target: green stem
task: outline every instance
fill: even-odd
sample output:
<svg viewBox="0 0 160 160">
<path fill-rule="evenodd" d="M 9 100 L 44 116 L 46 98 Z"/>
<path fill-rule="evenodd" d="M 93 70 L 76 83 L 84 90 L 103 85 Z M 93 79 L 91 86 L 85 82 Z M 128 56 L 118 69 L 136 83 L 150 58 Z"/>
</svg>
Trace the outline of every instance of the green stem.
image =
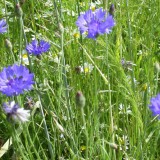
<svg viewBox="0 0 160 160">
<path fill-rule="evenodd" d="M 20 26 L 20 34 L 19 41 L 20 39 L 19 44 L 19 51 L 21 59 L 20 60 L 20 64 L 22 64 L 22 57 L 23 59 L 22 54 L 22 41 L 23 43 L 22 31 L 23 27 L 22 26 L 22 15 L 19 20 Z"/>
<path fill-rule="evenodd" d="M 47 140 L 48 147 L 50 154 L 52 160 L 54 157 L 53 153 L 53 149 L 51 143 L 49 134 L 46 121 L 45 119 L 45 115 L 44 114 L 42 105 L 40 96 L 38 93 L 38 97 L 40 104 L 40 109 L 43 120 L 43 124 L 45 132 L 45 133 Z M 25 43 L 27 46 L 27 41 L 26 36 L 24 30 L 24 25 L 22 17 L 20 17 L 20 23 L 21 27 L 19 28 L 21 28 L 20 39 L 20 54 L 22 54 L 22 32 L 24 37 Z M 28 55 L 30 70 L 32 73 L 33 69 L 33 68 L 30 57 Z M 35 83 L 35 88 L 37 91 L 39 93 L 36 81 Z M 20 57 L 22 58 L 22 56 Z M 22 63 L 22 59 L 21 60 Z"/>
<path fill-rule="evenodd" d="M 130 23 L 131 19 L 130 21 L 129 7 L 129 0 L 126 0 L 126 5 L 127 13 L 127 17 L 128 31 L 129 38 L 127 39 L 129 40 L 128 49 L 130 57 L 130 59 L 132 62 L 134 57 L 133 56 L 132 49 L 132 45 L 130 44 L 132 44 L 131 29 L 131 21 Z M 131 73 L 132 81 L 132 88 L 135 93 L 135 89 L 134 74 L 134 68 L 133 68 Z"/>
<path fill-rule="evenodd" d="M 41 158 L 38 153 L 34 146 L 33 142 L 30 136 L 30 134 L 28 130 L 28 126 L 26 124 L 25 126 L 25 131 L 27 131 L 23 134 L 27 134 L 27 135 L 29 139 L 29 141 L 32 147 L 34 152 L 37 157 L 37 160 L 41 160 Z"/>
<path fill-rule="evenodd" d="M 48 148 L 50 153 L 51 159 L 54 159 L 54 155 L 52 146 L 49 134 L 46 121 L 45 118 L 44 112 L 43 111 L 43 107 L 41 101 L 40 95 L 38 95 L 38 99 L 40 103 L 40 110 L 43 120 L 43 124 L 45 132 L 45 133 L 47 140 Z M 38 89 L 37 85 L 36 84 L 36 89 Z"/>
<path fill-rule="evenodd" d="M 84 128 L 85 132 L 86 140 L 86 150 L 85 154 L 86 152 L 86 157 L 84 158 L 88 159 L 88 147 L 89 149 L 88 140 L 88 130 L 87 130 L 85 117 L 84 114 L 85 116 L 84 112 L 84 108 L 82 106 L 81 110 L 81 114 Z"/>
<path fill-rule="evenodd" d="M 94 62 L 91 57 L 87 52 L 85 48 L 79 43 L 78 43 L 81 47 L 83 49 L 84 53 L 94 66 L 97 70 L 103 79 L 106 85 L 107 83 L 108 85 L 108 81 L 106 77 L 105 76 Z"/>
<path fill-rule="evenodd" d="M 108 87 L 109 93 L 108 91 L 109 101 L 109 108 L 110 122 L 110 132 L 112 143 L 115 143 L 114 126 L 113 117 L 112 105 L 111 98 L 111 89 L 110 85 L 109 72 L 110 72 L 109 67 L 110 69 L 109 65 L 109 61 L 108 57 L 109 59 L 108 46 L 108 39 L 106 34 L 106 57 L 107 71 L 107 76 L 109 80 Z M 113 152 L 113 159 L 116 159 L 116 154 L 114 149 Z"/>
<path fill-rule="evenodd" d="M 16 148 L 17 146 L 19 153 L 20 151 L 20 154 L 24 160 L 28 160 L 29 157 L 26 155 L 24 157 L 24 150 L 23 152 L 24 147 L 22 143 L 20 145 L 19 142 L 19 138 L 18 140 L 19 132 L 16 131 L 15 126 L 13 126 L 13 130 L 12 134 L 13 138 L 13 145 L 16 144 Z M 27 157 L 27 158 L 26 159 L 26 157 Z"/>
</svg>

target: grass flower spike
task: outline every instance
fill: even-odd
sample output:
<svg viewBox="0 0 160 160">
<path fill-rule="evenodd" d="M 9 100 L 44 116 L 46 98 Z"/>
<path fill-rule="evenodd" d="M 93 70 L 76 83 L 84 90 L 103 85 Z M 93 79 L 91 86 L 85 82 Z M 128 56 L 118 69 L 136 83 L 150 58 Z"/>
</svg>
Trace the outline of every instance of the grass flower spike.
<svg viewBox="0 0 160 160">
<path fill-rule="evenodd" d="M 28 121 L 30 116 L 30 111 L 28 110 L 23 109 L 25 108 L 20 108 L 18 104 L 15 103 L 15 101 L 10 101 L 12 102 L 4 103 L 3 105 L 3 109 L 7 115 L 8 119 L 15 120 L 13 121 L 20 122 L 24 122 Z"/>
<path fill-rule="evenodd" d="M 50 48 L 50 44 L 47 42 L 42 40 L 41 39 L 39 43 L 37 40 L 33 40 L 31 43 L 26 46 L 26 49 L 29 54 L 31 54 L 36 55 L 34 56 L 41 55 L 43 52 L 47 52 Z"/>
<path fill-rule="evenodd" d="M 150 102 L 151 104 L 150 103 L 149 107 L 153 114 L 153 116 L 158 116 L 159 120 L 160 118 L 160 94 L 159 94 L 155 97 L 151 98 Z"/>
<path fill-rule="evenodd" d="M 3 70 L 0 74 L 0 92 L 8 96 L 15 96 L 21 94 L 26 90 L 31 90 L 34 83 L 33 79 L 35 74 L 29 73 L 29 71 L 26 67 L 22 65 L 19 66 L 15 64 L 13 66 L 9 66 L 9 67 L 3 69 Z"/>
<path fill-rule="evenodd" d="M 5 20 L 3 19 L 1 20 L 0 21 L 0 33 L 4 33 L 7 32 L 7 25 Z"/>
<path fill-rule="evenodd" d="M 97 36 L 103 34 L 107 33 L 108 34 L 111 30 L 111 29 L 115 24 L 114 20 L 112 16 L 113 15 L 110 15 L 106 16 L 106 12 L 101 8 L 100 9 L 96 9 L 94 12 L 91 10 L 89 10 L 79 16 L 77 22 L 76 20 L 76 25 L 79 27 L 81 34 L 86 33 L 88 38 L 96 39 Z"/>
</svg>

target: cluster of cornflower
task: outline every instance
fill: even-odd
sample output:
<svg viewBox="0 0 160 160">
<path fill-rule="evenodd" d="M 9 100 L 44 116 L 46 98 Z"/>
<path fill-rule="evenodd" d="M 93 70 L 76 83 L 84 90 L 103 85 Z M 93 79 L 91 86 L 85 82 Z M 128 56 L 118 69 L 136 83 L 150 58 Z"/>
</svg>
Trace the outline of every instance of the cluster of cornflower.
<svg viewBox="0 0 160 160">
<path fill-rule="evenodd" d="M 34 74 L 30 73 L 29 69 L 26 66 L 14 64 L 13 65 L 6 67 L 4 67 L 2 71 L 0 73 L 0 92 L 5 95 L 9 97 L 11 97 L 19 95 L 24 93 L 24 91 L 28 91 L 32 89 L 33 88 L 34 80 Z M 110 9 L 110 11 L 108 15 L 107 14 L 102 8 L 96 9 L 94 10 L 90 9 L 84 13 L 81 13 L 76 22 L 81 34 L 83 34 L 87 35 L 87 38 L 90 38 L 95 40 L 99 35 L 108 34 L 110 33 L 112 29 L 115 25 L 115 22 L 113 16 L 113 12 L 114 6 L 112 5 Z M 15 101 L 10 101 L 3 104 L 3 109 L 7 115 L 8 118 L 17 121 L 23 122 L 28 121 L 28 119 L 30 115 L 30 111 L 20 107 Z M 47 52 L 50 48 L 50 44 L 47 42 L 43 40 L 37 41 L 39 40 L 34 39 L 31 43 L 26 45 L 26 49 L 25 50 L 29 53 L 27 54 L 32 54 L 36 56 L 40 56 L 42 53 Z M 152 111 L 154 115 L 158 115 L 159 117 L 160 111 L 160 94 L 156 97 L 151 99 L 151 104 L 149 107 Z M 4 33 L 7 32 L 7 25 L 6 21 L 3 19 L 1 20 L 0 21 L 0 33 Z M 90 72 L 90 70 L 86 70 L 84 67 L 84 72 Z M 91 67 L 92 71 L 93 67 Z"/>
<path fill-rule="evenodd" d="M 0 92 L 5 95 L 9 97 L 11 97 L 19 95 L 24 93 L 24 91 L 28 91 L 32 89 L 33 88 L 34 80 L 34 74 L 30 73 L 29 69 L 26 66 L 14 64 L 13 65 L 6 67 L 4 67 L 2 71 L 0 73 Z M 101 8 L 94 11 L 91 10 L 91 9 L 80 15 L 76 23 L 80 30 L 81 34 L 86 33 L 88 38 L 96 39 L 99 35 L 110 32 L 112 27 L 116 24 L 115 23 L 112 15 L 110 15 L 106 16 L 106 12 Z M 7 115 L 7 117 L 16 121 L 20 121 L 23 122 L 28 121 L 29 115 L 29 111 L 22 108 L 17 104 L 16 105 L 15 101 L 11 101 L 3 104 L 3 109 Z M 50 44 L 47 42 L 43 40 L 37 41 L 39 40 L 34 39 L 31 43 L 26 45 L 26 50 L 28 54 L 32 54 L 36 56 L 40 56 L 42 53 L 47 52 L 50 48 Z M 7 25 L 6 21 L 2 19 L 0 22 L 0 33 L 4 33 L 7 32 Z M 25 62 L 28 57 L 25 56 Z"/>
<path fill-rule="evenodd" d="M 4 67 L 2 71 L 0 73 L 0 92 L 8 97 L 14 97 L 24 93 L 24 91 L 28 91 L 32 89 L 33 89 L 34 79 L 34 74 L 32 73 L 30 73 L 29 69 L 25 66 L 21 64 L 21 65 L 14 64 L 7 67 Z M 8 119 L 10 120 L 14 120 L 16 122 L 24 122 L 29 120 L 30 114 L 30 110 L 26 110 L 18 105 L 15 101 L 10 101 L 3 104 L 3 109 L 6 114 Z M 47 42 L 43 40 L 40 40 L 38 43 L 38 40 L 34 39 L 30 44 L 26 45 L 26 52 L 27 50 L 28 54 L 32 54 L 36 56 L 38 56 L 45 52 L 47 52 L 50 48 L 50 44 Z M 7 32 L 7 24 L 5 20 L 3 19 L 1 20 L 0 21 L 0 33 L 2 34 Z"/>
<path fill-rule="evenodd" d="M 91 9 L 87 11 L 86 12 L 81 14 L 76 22 L 76 24 L 79 28 L 81 34 L 86 34 L 88 38 L 95 39 L 100 35 L 105 34 L 106 34 L 110 33 L 112 28 L 115 24 L 113 17 L 114 7 L 114 5 L 111 5 L 109 14 L 106 17 L 106 12 L 101 8 L 94 11 Z M 160 95 L 159 93 L 156 97 L 152 98 L 151 99 L 151 103 L 149 106 L 150 109 L 153 113 L 153 115 L 158 117 L 159 120 L 160 118 Z M 128 61 L 126 62 L 125 63 L 123 59 L 122 63 L 123 66 L 126 65 L 130 67 L 130 66 L 134 66 L 134 64 Z M 132 70 L 131 68 L 128 69 Z"/>
</svg>

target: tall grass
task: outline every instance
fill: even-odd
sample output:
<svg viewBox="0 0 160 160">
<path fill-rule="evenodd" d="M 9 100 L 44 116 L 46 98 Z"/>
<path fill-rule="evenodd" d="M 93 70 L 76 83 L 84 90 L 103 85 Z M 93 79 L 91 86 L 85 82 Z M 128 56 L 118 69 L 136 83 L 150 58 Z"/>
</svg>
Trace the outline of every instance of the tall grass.
<svg viewBox="0 0 160 160">
<path fill-rule="evenodd" d="M 47 41 L 51 44 L 51 48 L 49 52 L 43 54 L 40 59 L 33 56 L 29 57 L 30 63 L 28 67 L 35 75 L 36 84 L 33 90 L 17 97 L 18 102 L 22 107 L 25 106 L 27 96 L 32 97 L 35 104 L 32 110 L 30 121 L 24 124 L 12 124 L 6 120 L 6 117 L 1 107 L 0 118 L 0 151 L 1 159 L 21 159 L 28 160 L 69 159 L 78 160 L 83 159 L 106 160 L 120 160 L 124 159 L 129 160 L 133 159 L 138 160 L 144 159 L 151 160 L 160 160 L 159 144 L 160 140 L 159 122 L 151 113 L 148 107 L 151 97 L 156 95 L 160 91 L 159 82 L 159 71 L 155 64 L 160 63 L 159 54 L 160 19 L 159 21 L 160 4 L 159 0 L 133 0 L 101 1 L 96 7 L 102 7 L 108 10 L 111 4 L 114 3 L 115 7 L 114 17 L 116 24 L 111 33 L 107 35 L 101 35 L 95 40 L 75 36 L 79 33 L 75 23 L 79 14 L 89 9 L 91 1 L 69 0 L 26 0 L 22 5 L 22 0 L 20 2 L 23 14 L 17 15 L 15 12 L 15 7 L 18 1 L 4 0 L 0 3 L 0 18 L 6 19 L 8 26 L 8 32 L 0 35 L 0 70 L 14 63 L 21 63 L 22 59 L 20 57 L 25 49 L 26 45 L 30 42 L 32 38 L 43 39 Z M 75 99 L 76 93 L 80 90 L 86 98 L 86 103 L 83 109 L 77 106 Z M 89 73 L 79 73 L 77 70 L 78 66 L 83 66 L 85 62 L 93 65 L 94 69 Z M 12 44 L 12 52 L 6 49 L 4 41 L 7 38 Z M 2 104 L 10 99 L 0 93 L 0 104 Z M 126 65 L 122 65 L 121 61 L 123 58 L 127 61 L 131 61 Z M 55 56 L 60 60 L 57 64 L 55 61 Z"/>
</svg>

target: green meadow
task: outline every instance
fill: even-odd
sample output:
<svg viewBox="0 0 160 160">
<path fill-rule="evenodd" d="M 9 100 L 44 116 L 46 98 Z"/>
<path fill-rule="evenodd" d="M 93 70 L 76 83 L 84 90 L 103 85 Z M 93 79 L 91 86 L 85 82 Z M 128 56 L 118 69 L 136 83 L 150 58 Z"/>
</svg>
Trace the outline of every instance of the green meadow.
<svg viewBox="0 0 160 160">
<path fill-rule="evenodd" d="M 153 115 L 149 107 L 151 98 L 156 96 L 160 91 L 160 0 L 154 0 L 88 0 L 2 0 L 0 3 L 0 20 L 5 19 L 8 27 L 6 33 L 0 34 L 0 72 L 6 67 L 16 64 L 24 64 L 34 75 L 34 82 L 33 89 L 17 96 L 8 97 L 0 92 L 0 159 L 5 160 L 160 160 L 160 123 L 157 117 Z M 90 9 L 103 8 L 108 14 L 111 4 L 114 4 L 114 15 L 115 25 L 109 34 L 100 35 L 94 40 L 86 37 L 86 34 L 81 35 L 76 24 L 77 19 L 81 13 Z M 30 111 L 31 115 L 28 122 L 22 123 L 17 123 L 8 119 L 2 107 L 4 102 L 12 101 L 16 101 L 20 106 Z M 26 47 L 33 39 L 41 40 L 42 39 L 50 43 L 50 49 L 41 55 L 37 56 L 27 54 Z M 27 101 L 28 97 L 31 97 L 32 101 Z"/>
</svg>

